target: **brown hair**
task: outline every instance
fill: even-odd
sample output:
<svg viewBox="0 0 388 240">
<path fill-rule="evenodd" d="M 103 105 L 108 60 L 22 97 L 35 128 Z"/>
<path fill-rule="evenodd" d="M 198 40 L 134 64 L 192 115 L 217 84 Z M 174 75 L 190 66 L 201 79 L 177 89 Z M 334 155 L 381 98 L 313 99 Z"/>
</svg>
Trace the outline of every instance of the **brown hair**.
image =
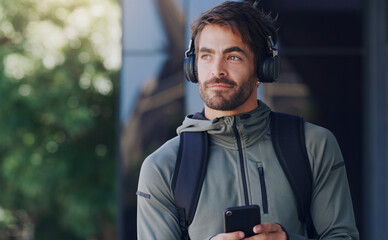
<svg viewBox="0 0 388 240">
<path fill-rule="evenodd" d="M 265 49 L 267 44 L 267 37 L 271 36 L 274 43 L 275 44 L 277 40 L 277 29 L 275 25 L 277 18 L 272 18 L 270 14 L 267 14 L 260 10 L 254 8 L 251 3 L 243 1 L 243 2 L 226 1 L 212 8 L 205 12 L 191 24 L 192 38 L 197 46 L 201 32 L 207 24 L 214 24 L 222 26 L 229 26 L 233 32 L 239 33 L 244 43 L 248 45 L 254 54 L 256 64 L 260 57 L 263 53 L 263 49 Z"/>
</svg>

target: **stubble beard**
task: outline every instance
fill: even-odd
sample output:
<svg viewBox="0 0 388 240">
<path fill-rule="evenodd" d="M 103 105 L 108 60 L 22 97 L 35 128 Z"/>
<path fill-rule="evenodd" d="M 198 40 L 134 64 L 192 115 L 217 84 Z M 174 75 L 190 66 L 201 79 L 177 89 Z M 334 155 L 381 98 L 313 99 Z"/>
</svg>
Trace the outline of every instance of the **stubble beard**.
<svg viewBox="0 0 388 240">
<path fill-rule="evenodd" d="M 222 77 L 220 78 L 214 78 L 207 82 L 204 83 L 198 82 L 199 93 L 206 106 L 214 110 L 227 111 L 235 110 L 236 109 L 247 101 L 251 95 L 254 89 L 256 81 L 252 76 L 248 81 L 244 81 L 237 89 L 236 87 L 237 85 L 234 81 L 227 78 Z M 231 86 L 233 88 L 228 88 L 224 90 L 211 90 L 207 89 L 207 86 L 214 83 L 221 83 L 226 84 Z"/>
</svg>

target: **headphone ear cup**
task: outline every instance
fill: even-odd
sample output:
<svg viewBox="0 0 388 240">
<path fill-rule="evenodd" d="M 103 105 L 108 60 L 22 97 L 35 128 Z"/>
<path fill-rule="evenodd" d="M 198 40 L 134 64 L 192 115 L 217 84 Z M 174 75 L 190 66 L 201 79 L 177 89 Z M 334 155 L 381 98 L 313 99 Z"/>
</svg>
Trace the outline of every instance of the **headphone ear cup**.
<svg viewBox="0 0 388 240">
<path fill-rule="evenodd" d="M 194 53 L 190 53 L 184 60 L 184 72 L 186 79 L 190 82 L 196 83 L 198 82 L 196 68 L 195 59 L 195 55 Z"/>
<path fill-rule="evenodd" d="M 276 81 L 279 77 L 279 60 L 278 56 L 265 55 L 261 60 L 257 69 L 258 69 L 258 77 L 260 82 L 266 83 L 270 83 Z"/>
</svg>

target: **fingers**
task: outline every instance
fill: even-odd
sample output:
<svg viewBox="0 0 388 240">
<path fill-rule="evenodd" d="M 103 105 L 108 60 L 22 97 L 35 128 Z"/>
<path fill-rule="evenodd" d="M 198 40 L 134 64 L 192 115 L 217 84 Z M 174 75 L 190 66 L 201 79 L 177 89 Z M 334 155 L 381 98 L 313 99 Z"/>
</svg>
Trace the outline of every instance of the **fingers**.
<svg viewBox="0 0 388 240">
<path fill-rule="evenodd" d="M 211 238 L 211 240 L 239 240 L 244 238 L 244 233 L 240 231 L 237 232 L 227 233 L 225 233 L 219 234 Z"/>
<path fill-rule="evenodd" d="M 256 234 L 264 233 L 268 233 L 283 232 L 283 230 L 279 224 L 267 223 L 263 223 L 265 224 L 256 225 L 253 230 Z"/>
<path fill-rule="evenodd" d="M 253 229 L 254 233 L 258 235 L 256 235 L 246 239 L 249 240 L 286 240 L 287 236 L 280 225 L 279 224 L 267 223 L 263 223 L 265 224 L 256 225 Z M 244 233 L 240 231 L 236 232 L 219 234 L 211 238 L 211 240 L 239 240 L 244 238 Z"/>
<path fill-rule="evenodd" d="M 253 230 L 257 235 L 254 236 L 250 238 L 247 238 L 247 240 L 286 240 L 287 238 L 287 234 L 283 231 L 282 227 L 278 224 L 268 223 L 264 223 L 266 224 L 262 224 L 255 226 Z"/>
</svg>

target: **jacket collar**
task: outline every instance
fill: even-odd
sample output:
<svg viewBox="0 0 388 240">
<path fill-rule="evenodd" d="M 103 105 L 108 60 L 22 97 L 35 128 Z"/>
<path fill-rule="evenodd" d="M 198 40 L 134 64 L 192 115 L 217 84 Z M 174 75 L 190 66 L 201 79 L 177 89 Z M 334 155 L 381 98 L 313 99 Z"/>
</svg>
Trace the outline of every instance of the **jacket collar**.
<svg viewBox="0 0 388 240">
<path fill-rule="evenodd" d="M 179 133 L 187 131 L 193 132 L 202 131 L 207 131 L 210 136 L 210 140 L 216 144 L 220 144 L 227 148 L 237 148 L 236 135 L 238 134 L 239 139 L 241 139 L 242 146 L 246 147 L 254 143 L 259 138 L 263 137 L 268 131 L 269 123 L 270 109 L 266 104 L 261 101 L 258 101 L 258 108 L 257 108 L 250 112 L 233 116 L 228 116 L 214 119 L 212 121 L 205 118 L 203 112 L 193 114 L 186 117 L 182 125 L 177 130 L 178 135 Z"/>
</svg>

